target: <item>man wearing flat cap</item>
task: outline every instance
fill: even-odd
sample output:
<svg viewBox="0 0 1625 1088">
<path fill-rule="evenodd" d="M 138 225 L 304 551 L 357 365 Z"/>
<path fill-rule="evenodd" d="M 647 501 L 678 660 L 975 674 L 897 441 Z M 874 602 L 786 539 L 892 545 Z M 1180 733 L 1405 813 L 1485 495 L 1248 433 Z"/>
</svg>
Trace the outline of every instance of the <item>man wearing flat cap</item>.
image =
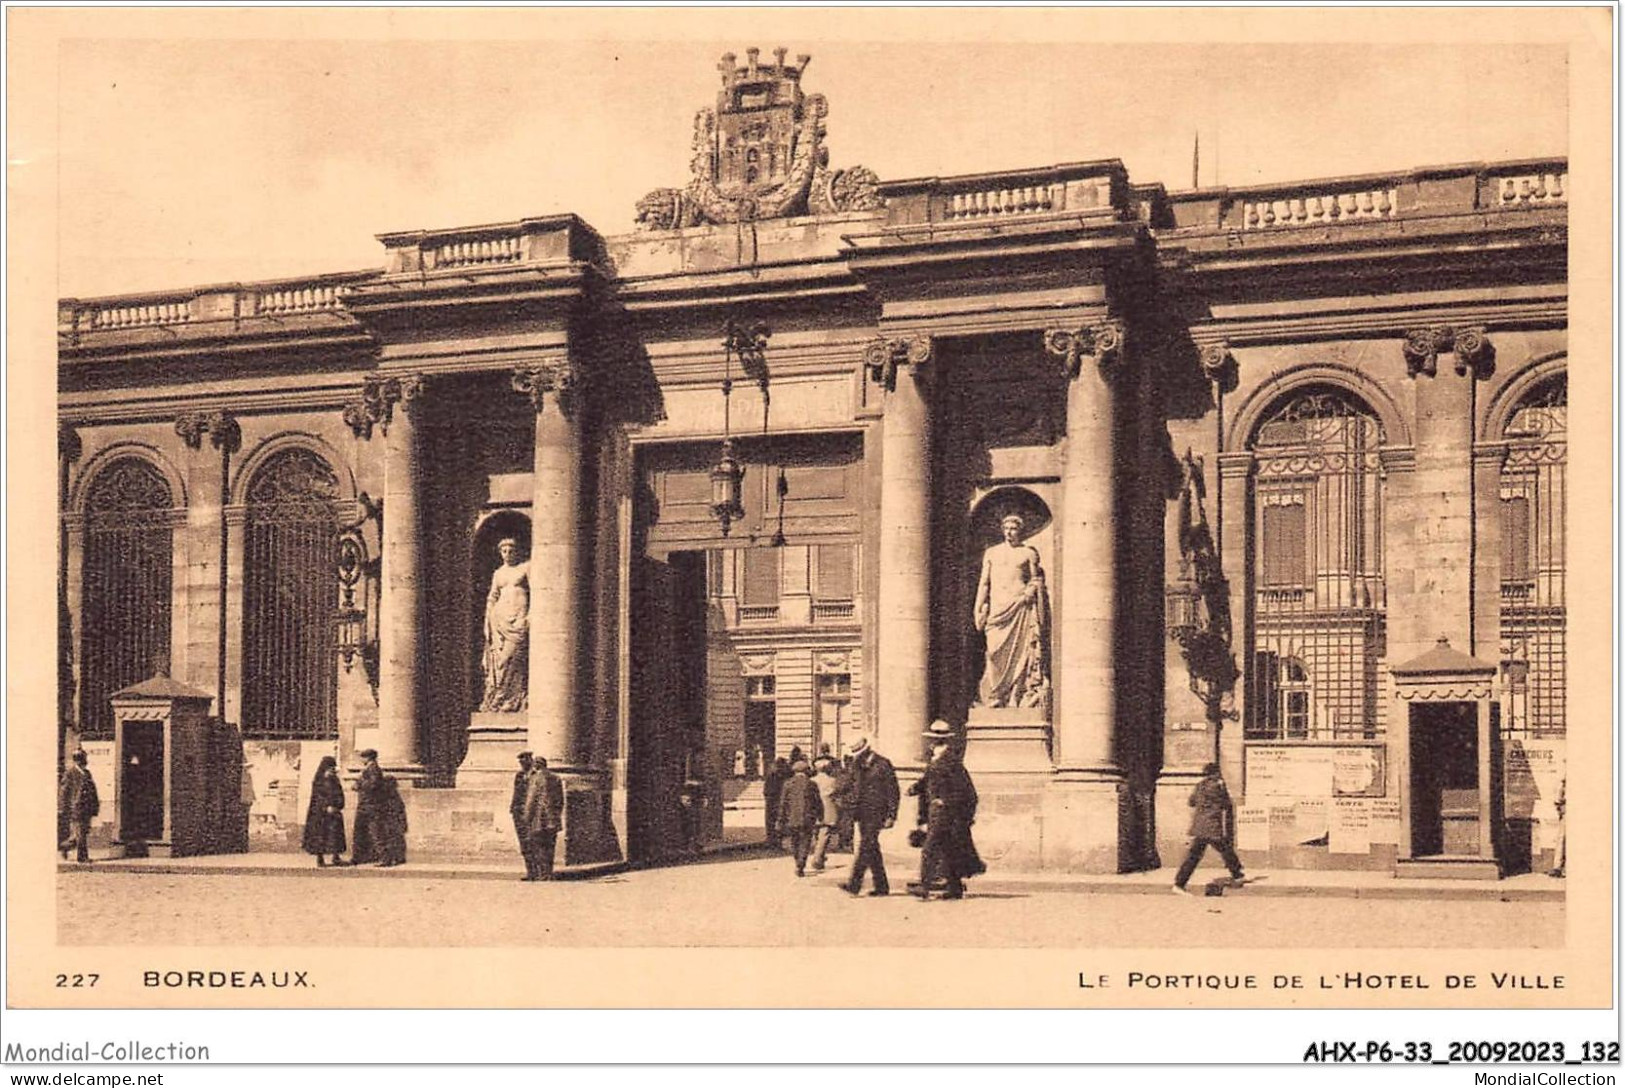
<svg viewBox="0 0 1625 1088">
<path fill-rule="evenodd" d="M 548 761 L 542 757 L 533 757 L 522 812 L 522 819 L 526 836 L 525 845 L 528 880 L 548 881 L 553 879 L 557 836 L 562 828 L 565 800 L 563 781 L 548 769 Z"/>
<path fill-rule="evenodd" d="M 528 838 L 524 823 L 524 809 L 532 763 L 532 752 L 522 750 L 517 757 L 520 769 L 515 773 L 510 802 L 510 814 L 514 827 L 519 848 L 526 867 L 526 880 L 534 879 L 535 873 L 531 856 L 527 846 Z"/>
<path fill-rule="evenodd" d="M 935 720 L 925 733 L 931 748 L 931 759 L 923 775 L 908 791 L 919 798 L 916 839 L 921 841 L 921 870 L 918 884 L 910 887 L 910 892 L 925 900 L 940 883 L 945 889 L 944 899 L 964 898 L 964 880 L 987 871 L 970 836 L 979 799 L 969 774 L 957 752 L 955 731 L 946 721 Z"/>
<path fill-rule="evenodd" d="M 780 838 L 790 838 L 797 877 L 805 876 L 806 864 L 816 828 L 823 814 L 823 806 L 819 788 L 812 778 L 810 765 L 803 759 L 799 759 L 791 765 L 791 776 L 781 789 L 777 819 L 777 830 Z"/>
</svg>

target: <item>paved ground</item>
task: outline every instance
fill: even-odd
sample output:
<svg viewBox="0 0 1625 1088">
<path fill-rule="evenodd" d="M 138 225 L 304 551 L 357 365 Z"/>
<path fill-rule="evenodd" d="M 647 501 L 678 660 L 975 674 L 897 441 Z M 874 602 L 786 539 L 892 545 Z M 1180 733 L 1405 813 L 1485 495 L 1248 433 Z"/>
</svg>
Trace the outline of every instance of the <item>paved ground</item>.
<svg viewBox="0 0 1625 1088">
<path fill-rule="evenodd" d="M 1356 898 L 1327 885 L 1329 894 L 1270 895 L 1267 881 L 1214 898 L 1181 898 L 1165 893 L 1166 877 L 1153 874 L 1125 887 L 1144 894 L 1097 894 L 1085 886 L 1066 888 L 1052 883 L 984 880 L 961 902 L 920 902 L 900 893 L 908 870 L 894 866 L 894 894 L 886 899 L 851 899 L 838 889 L 838 872 L 797 880 L 787 858 L 748 854 L 713 858 L 701 863 L 536 885 L 485 873 L 389 871 L 390 879 L 374 879 L 374 871 L 317 871 L 312 867 L 245 874 L 216 871 L 121 872 L 112 864 L 58 874 L 59 939 L 65 944 L 416 946 L 487 947 L 509 945 L 619 946 L 1138 947 L 1441 947 L 1559 948 L 1564 942 L 1564 906 L 1547 894 L 1525 898 Z"/>
</svg>

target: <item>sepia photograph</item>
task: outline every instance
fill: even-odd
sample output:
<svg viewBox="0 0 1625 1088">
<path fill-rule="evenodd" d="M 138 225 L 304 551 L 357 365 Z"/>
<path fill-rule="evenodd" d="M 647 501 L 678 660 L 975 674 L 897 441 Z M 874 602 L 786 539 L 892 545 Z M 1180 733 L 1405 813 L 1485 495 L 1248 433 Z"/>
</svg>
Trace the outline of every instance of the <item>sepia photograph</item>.
<svg viewBox="0 0 1625 1088">
<path fill-rule="evenodd" d="M 1610 9 L 1451 12 L 1201 8 L 1176 13 L 1063 11 L 1047 29 L 1012 12 L 697 12 L 199 11 L 9 11 L 13 110 L 31 109 L 34 149 L 13 129 L 11 268 L 27 238 L 44 246 L 12 298 L 9 434 L 8 1006 L 36 1007 L 1106 1007 L 1601 1008 L 1615 992 L 1612 633 Z M 694 973 L 684 987 L 615 989 L 640 956 Z M 481 973 L 504 961 L 540 965 L 535 986 L 482 987 Z M 44 301 L 56 325 L 22 354 L 20 311 Z M 1570 470 L 1570 319 L 1578 397 Z M 30 199 L 50 214 L 20 234 Z"/>
</svg>

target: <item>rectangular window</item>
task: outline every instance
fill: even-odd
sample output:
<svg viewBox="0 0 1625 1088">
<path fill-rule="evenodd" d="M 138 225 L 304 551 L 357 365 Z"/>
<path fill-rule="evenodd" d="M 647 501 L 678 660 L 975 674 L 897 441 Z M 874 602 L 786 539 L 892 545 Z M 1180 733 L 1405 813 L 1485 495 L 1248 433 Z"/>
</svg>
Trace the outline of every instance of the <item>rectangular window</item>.
<svg viewBox="0 0 1625 1088">
<path fill-rule="evenodd" d="M 854 596 L 854 548 L 851 544 L 816 545 L 816 565 L 815 596 L 821 600 L 851 600 Z"/>
<path fill-rule="evenodd" d="M 780 562 L 781 550 L 774 548 L 749 548 L 742 551 L 742 583 L 740 597 L 741 604 L 752 607 L 775 606 L 780 602 Z"/>
<path fill-rule="evenodd" d="M 1261 573 L 1263 584 L 1297 586 L 1304 584 L 1307 570 L 1305 519 L 1305 506 L 1301 503 L 1289 505 L 1268 504 L 1264 506 L 1262 513 Z"/>
<path fill-rule="evenodd" d="M 1501 498 L 1501 527 L 1502 581 L 1507 582 L 1525 582 L 1531 580 L 1529 534 L 1530 530 L 1529 503 L 1527 497 L 1516 496 Z"/>
</svg>

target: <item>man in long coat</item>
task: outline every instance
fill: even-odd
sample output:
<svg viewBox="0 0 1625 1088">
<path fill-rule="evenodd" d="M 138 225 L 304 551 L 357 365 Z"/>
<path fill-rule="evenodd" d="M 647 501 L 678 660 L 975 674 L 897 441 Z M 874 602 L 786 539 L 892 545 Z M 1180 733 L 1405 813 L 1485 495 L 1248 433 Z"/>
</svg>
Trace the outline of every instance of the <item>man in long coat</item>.
<svg viewBox="0 0 1625 1088">
<path fill-rule="evenodd" d="M 1209 844 L 1218 850 L 1234 881 L 1244 880 L 1243 868 L 1232 847 L 1233 805 L 1217 763 L 1209 763 L 1204 768 L 1204 777 L 1193 790 L 1189 800 L 1193 812 L 1190 833 L 1192 841 L 1189 851 L 1175 878 L 1173 889 L 1175 894 L 1189 894 L 1186 885 Z"/>
<path fill-rule="evenodd" d="M 900 793 L 895 770 L 891 762 L 870 748 L 867 737 L 860 734 L 854 745 L 854 758 L 850 777 L 845 789 L 845 803 L 850 806 L 857 830 L 858 846 L 851 875 L 842 888 L 852 896 L 860 893 L 865 871 L 872 872 L 873 882 L 872 897 L 889 895 L 889 885 L 879 841 L 881 831 L 893 826 L 898 812 Z"/>
<path fill-rule="evenodd" d="M 534 879 L 535 874 L 527 844 L 528 836 L 524 819 L 525 802 L 528 791 L 530 774 L 533 766 L 532 753 L 524 750 L 517 757 L 520 769 L 515 773 L 510 802 L 510 813 L 520 851 L 526 867 L 526 880 Z"/>
<path fill-rule="evenodd" d="M 350 864 L 357 865 L 380 860 L 380 820 L 383 815 L 383 773 L 377 762 L 377 751 L 369 748 L 356 753 L 363 761 L 363 768 L 356 785 L 358 798 L 355 813 Z"/>
<path fill-rule="evenodd" d="M 527 880 L 544 881 L 553 879 L 556 838 L 562 826 L 565 799 L 562 781 L 548 769 L 547 759 L 536 756 L 532 762 L 523 809 L 523 823 L 527 834 L 526 847 Z"/>
<path fill-rule="evenodd" d="M 922 777 L 908 791 L 919 798 L 918 823 L 923 836 L 920 881 L 909 890 L 927 900 L 938 883 L 945 884 L 945 899 L 964 898 L 964 879 L 987 871 L 976 850 L 971 833 L 979 799 L 970 775 L 952 745 L 953 731 L 947 722 L 937 719 L 925 733 L 931 745 L 931 759 Z"/>
<path fill-rule="evenodd" d="M 99 795 L 93 778 L 88 770 L 86 752 L 76 749 L 59 783 L 59 825 L 58 848 L 65 861 L 70 847 L 74 849 L 77 863 L 89 863 L 88 844 L 90 822 L 99 812 Z"/>
</svg>

